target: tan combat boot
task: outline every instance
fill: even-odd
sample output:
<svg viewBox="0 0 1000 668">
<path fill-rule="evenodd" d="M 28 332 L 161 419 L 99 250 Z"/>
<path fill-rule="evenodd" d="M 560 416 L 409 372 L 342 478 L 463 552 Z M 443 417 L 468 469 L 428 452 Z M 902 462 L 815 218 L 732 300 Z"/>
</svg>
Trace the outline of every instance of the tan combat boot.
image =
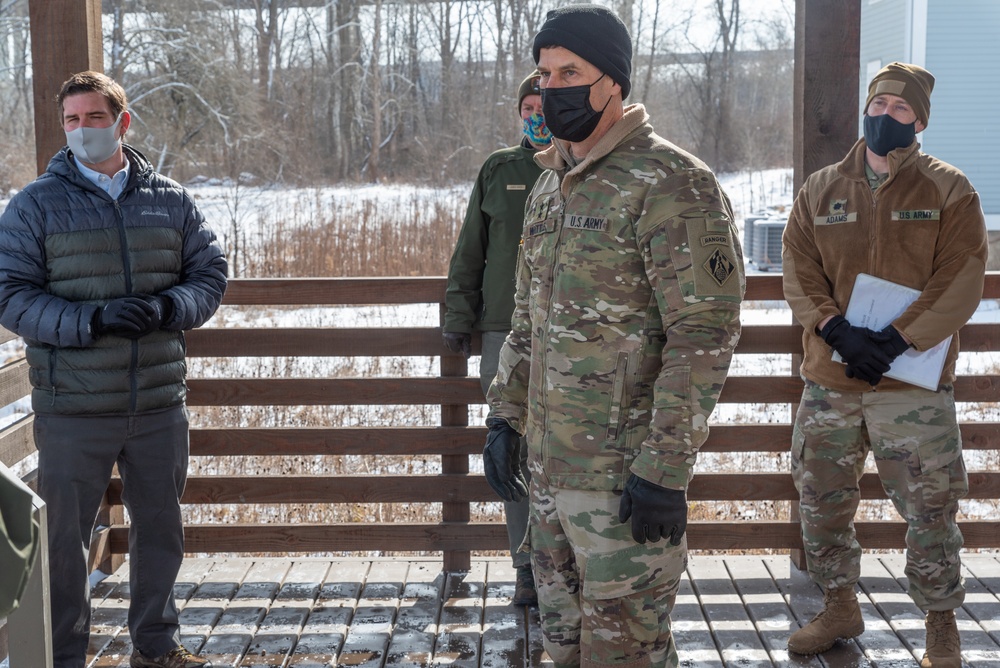
<svg viewBox="0 0 1000 668">
<path fill-rule="evenodd" d="M 954 611 L 928 611 L 925 622 L 926 628 L 926 649 L 920 664 L 921 668 L 960 668 L 962 664 L 960 648 L 960 640 Z"/>
<path fill-rule="evenodd" d="M 796 654 L 813 655 L 827 650 L 839 639 L 848 639 L 860 635 L 865 629 L 860 608 L 853 587 L 843 587 L 826 591 L 824 598 L 824 609 L 808 624 L 791 635 L 788 641 L 788 649 Z"/>
</svg>

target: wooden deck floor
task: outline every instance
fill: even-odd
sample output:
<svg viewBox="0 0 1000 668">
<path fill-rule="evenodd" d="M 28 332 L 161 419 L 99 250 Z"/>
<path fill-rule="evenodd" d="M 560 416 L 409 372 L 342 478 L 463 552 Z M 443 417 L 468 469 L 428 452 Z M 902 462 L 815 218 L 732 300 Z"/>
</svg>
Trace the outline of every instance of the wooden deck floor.
<svg viewBox="0 0 1000 668">
<path fill-rule="evenodd" d="M 182 623 L 182 640 L 190 649 L 210 657 L 217 668 L 239 667 L 420 666 L 441 665 L 494 668 L 550 665 L 542 650 L 537 611 L 511 607 L 514 575 L 508 559 L 476 559 L 469 573 L 444 575 L 438 559 L 395 560 L 245 559 L 187 559 L 176 588 Z M 821 592 L 784 557 L 712 556 L 693 554 L 672 618 L 682 666 L 751 668 L 778 665 L 828 667 L 865 666 L 913 668 L 924 648 L 923 616 L 906 595 L 902 555 L 866 555 L 860 590 L 867 631 L 854 642 L 839 644 L 820 658 L 790 657 L 784 646 L 791 630 L 808 621 L 821 605 Z M 1000 667 L 1000 562 L 995 554 L 964 556 L 968 591 L 967 601 L 958 614 L 966 665 Z M 126 667 L 131 648 L 125 624 L 128 601 L 127 565 L 95 587 L 90 666 Z"/>
</svg>

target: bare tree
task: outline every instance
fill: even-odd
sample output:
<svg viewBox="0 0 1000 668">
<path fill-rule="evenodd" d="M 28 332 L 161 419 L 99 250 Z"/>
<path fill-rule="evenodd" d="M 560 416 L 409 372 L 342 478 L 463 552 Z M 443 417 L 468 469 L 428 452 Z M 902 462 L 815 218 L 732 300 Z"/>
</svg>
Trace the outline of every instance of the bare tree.
<svg viewBox="0 0 1000 668">
<path fill-rule="evenodd" d="M 183 180 L 199 174 L 303 182 L 364 179 L 375 181 L 398 178 L 429 180 L 467 179 L 490 151 L 515 139 L 517 130 L 510 113 L 517 83 L 532 69 L 531 43 L 546 14 L 559 0 L 175 0 L 104 0 L 108 72 L 126 84 L 137 117 L 132 136 L 162 170 Z M 774 86 L 784 85 L 791 56 L 784 46 L 756 41 L 752 52 L 741 50 L 745 35 L 767 27 L 748 27 L 740 0 L 694 0 L 680 13 L 676 0 L 602 0 L 619 13 L 635 35 L 632 96 L 647 106 L 659 130 L 722 169 L 781 159 L 783 140 L 776 129 L 787 108 L 777 103 L 790 96 L 790 84 L 775 95 Z M 32 97 L 16 52 L 24 46 L 15 7 L 24 15 L 27 0 L 0 0 L 1 58 L 8 57 L 10 75 L 0 68 L 0 108 L 9 114 L 26 112 Z M 674 37 L 707 20 L 713 25 L 716 38 L 707 45 Z"/>
</svg>

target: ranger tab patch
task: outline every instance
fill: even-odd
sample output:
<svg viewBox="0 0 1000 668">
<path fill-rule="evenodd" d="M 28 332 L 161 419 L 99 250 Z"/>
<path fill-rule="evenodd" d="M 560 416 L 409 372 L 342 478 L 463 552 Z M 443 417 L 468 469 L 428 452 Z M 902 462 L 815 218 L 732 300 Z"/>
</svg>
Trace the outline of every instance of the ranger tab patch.
<svg viewBox="0 0 1000 668">
<path fill-rule="evenodd" d="M 707 272 L 716 282 L 720 286 L 724 285 L 736 271 L 736 265 L 721 249 L 717 249 L 702 266 Z"/>
</svg>

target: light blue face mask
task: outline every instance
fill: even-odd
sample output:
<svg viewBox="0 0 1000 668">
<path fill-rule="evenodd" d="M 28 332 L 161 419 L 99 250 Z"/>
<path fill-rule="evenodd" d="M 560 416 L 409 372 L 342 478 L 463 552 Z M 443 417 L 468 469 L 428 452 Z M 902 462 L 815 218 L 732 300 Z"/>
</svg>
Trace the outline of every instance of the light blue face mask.
<svg viewBox="0 0 1000 668">
<path fill-rule="evenodd" d="M 65 133 L 68 146 L 76 158 L 87 164 L 98 164 L 112 157 L 118 149 L 121 140 L 116 136 L 124 112 L 122 112 L 111 126 L 106 128 L 80 127 Z"/>
<path fill-rule="evenodd" d="M 537 113 L 533 113 L 528 119 L 523 119 L 523 130 L 524 134 L 533 145 L 540 146 L 546 146 L 550 144 L 552 140 L 552 135 L 545 123 L 543 116 Z"/>
</svg>

